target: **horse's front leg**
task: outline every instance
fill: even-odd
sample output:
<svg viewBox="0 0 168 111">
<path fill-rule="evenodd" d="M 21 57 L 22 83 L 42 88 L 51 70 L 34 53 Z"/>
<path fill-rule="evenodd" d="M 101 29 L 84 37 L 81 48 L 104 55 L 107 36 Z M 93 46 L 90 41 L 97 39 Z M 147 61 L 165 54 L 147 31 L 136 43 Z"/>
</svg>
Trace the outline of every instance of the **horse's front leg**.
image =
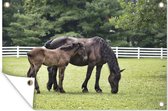
<svg viewBox="0 0 168 111">
<path fill-rule="evenodd" d="M 65 93 L 64 88 L 63 90 L 63 85 L 64 75 L 65 67 L 59 67 L 59 92 L 61 93 Z"/>
<path fill-rule="evenodd" d="M 90 79 L 91 74 L 93 70 L 94 66 L 93 64 L 89 64 L 87 70 L 87 72 L 85 80 L 82 85 L 82 90 L 83 88 L 82 92 L 85 92 L 83 93 L 88 92 L 87 84 L 89 79 Z"/>
<path fill-rule="evenodd" d="M 95 85 L 95 89 L 97 93 L 101 93 L 102 91 L 99 85 L 99 82 L 101 70 L 103 65 L 97 65 L 96 68 L 96 78 Z"/>
</svg>

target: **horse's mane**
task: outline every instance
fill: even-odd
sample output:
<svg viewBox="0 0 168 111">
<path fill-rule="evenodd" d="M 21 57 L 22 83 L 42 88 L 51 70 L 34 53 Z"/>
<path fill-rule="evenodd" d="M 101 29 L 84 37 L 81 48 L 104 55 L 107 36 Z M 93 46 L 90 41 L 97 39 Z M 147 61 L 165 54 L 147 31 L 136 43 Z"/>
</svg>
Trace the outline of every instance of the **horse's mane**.
<svg viewBox="0 0 168 111">
<path fill-rule="evenodd" d="M 66 45 L 64 44 L 68 42 L 66 41 L 72 41 L 76 40 L 72 38 L 74 37 L 61 36 L 63 37 L 55 38 L 57 39 L 52 39 L 48 41 L 44 44 L 44 47 L 51 49 L 54 49 L 59 47 L 63 45 Z"/>
<path fill-rule="evenodd" d="M 100 37 L 94 37 L 96 41 L 100 44 L 100 49 L 101 57 L 102 57 L 104 61 L 106 61 L 109 67 L 110 72 L 114 73 L 112 74 L 116 74 L 120 73 L 120 70 L 116 56 L 114 52 L 111 48 L 109 44 L 103 39 Z"/>
<path fill-rule="evenodd" d="M 53 39 L 49 40 L 44 44 L 44 48 L 45 47 L 49 49 L 51 49 L 50 45 L 53 40 L 51 40 Z"/>
</svg>

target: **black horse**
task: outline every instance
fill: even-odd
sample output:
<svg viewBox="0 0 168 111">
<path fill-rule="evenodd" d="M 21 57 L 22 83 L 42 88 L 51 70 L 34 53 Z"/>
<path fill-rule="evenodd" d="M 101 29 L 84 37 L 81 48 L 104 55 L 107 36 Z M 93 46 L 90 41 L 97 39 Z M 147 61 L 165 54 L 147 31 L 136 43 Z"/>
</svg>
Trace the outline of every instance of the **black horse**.
<svg viewBox="0 0 168 111">
<path fill-rule="evenodd" d="M 83 43 L 86 51 L 87 53 L 87 60 L 84 59 L 81 55 L 77 54 L 71 58 L 70 63 L 77 66 L 83 66 L 88 65 L 86 76 L 85 80 L 82 85 L 82 92 L 88 92 L 87 84 L 93 70 L 96 65 L 96 77 L 95 88 L 96 92 L 102 92 L 101 87 L 100 89 L 99 82 L 100 74 L 103 64 L 107 63 L 109 67 L 110 73 L 108 80 L 110 84 L 112 93 L 117 93 L 118 91 L 119 83 L 121 76 L 121 72 L 124 70 L 120 70 L 117 59 L 115 54 L 111 48 L 103 38 L 95 36 L 97 37 L 89 38 L 83 38 L 65 37 L 61 37 L 51 40 L 47 41 L 44 46 L 47 48 L 52 49 L 58 48 L 59 47 L 65 44 L 67 44 L 75 42 Z M 55 67 L 48 67 L 49 76 L 49 80 L 47 84 L 47 88 L 49 91 L 54 83 L 54 90 L 58 91 L 57 90 L 59 89 L 57 83 L 56 77 L 57 73 L 57 68 Z"/>
</svg>

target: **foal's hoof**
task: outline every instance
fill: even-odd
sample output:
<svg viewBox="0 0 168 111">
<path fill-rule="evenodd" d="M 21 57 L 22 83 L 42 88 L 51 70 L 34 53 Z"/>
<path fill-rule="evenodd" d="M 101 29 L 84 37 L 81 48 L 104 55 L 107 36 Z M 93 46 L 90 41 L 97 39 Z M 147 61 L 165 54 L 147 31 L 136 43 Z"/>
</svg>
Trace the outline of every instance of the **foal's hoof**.
<svg viewBox="0 0 168 111">
<path fill-rule="evenodd" d="M 84 93 L 88 93 L 89 92 L 88 89 L 83 89 L 82 92 Z"/>
<path fill-rule="evenodd" d="M 102 93 L 102 90 L 100 89 L 95 89 L 97 93 Z"/>
</svg>

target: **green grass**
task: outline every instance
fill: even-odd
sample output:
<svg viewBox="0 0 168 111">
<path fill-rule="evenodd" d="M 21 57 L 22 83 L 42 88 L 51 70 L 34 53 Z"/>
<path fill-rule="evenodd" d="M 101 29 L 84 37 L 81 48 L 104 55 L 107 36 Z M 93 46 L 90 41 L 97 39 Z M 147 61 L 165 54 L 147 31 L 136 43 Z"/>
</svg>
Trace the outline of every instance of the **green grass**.
<svg viewBox="0 0 168 111">
<path fill-rule="evenodd" d="M 69 65 L 68 66 L 65 72 L 64 87 L 66 93 L 64 94 L 57 93 L 52 90 L 50 92 L 46 89 L 46 85 L 48 78 L 47 70 L 45 65 L 40 70 L 38 74 L 38 80 L 41 92 L 41 94 L 35 94 L 34 99 L 34 108 L 37 109 L 70 109 L 85 109 L 89 110 L 94 109 L 124 109 L 136 109 L 140 110 L 141 109 L 145 110 L 147 109 L 151 110 L 156 109 L 166 109 L 167 104 L 166 87 L 166 59 L 160 60 L 162 59 L 119 59 L 119 63 L 121 68 L 126 68 L 126 70 L 122 73 L 122 77 L 120 82 L 119 93 L 117 94 L 110 94 L 110 86 L 108 82 L 108 78 L 109 72 L 107 65 L 104 65 L 102 69 L 100 81 L 100 86 L 104 92 L 102 94 L 96 93 L 94 89 L 95 77 L 95 69 L 88 84 L 89 93 L 82 93 L 81 86 L 84 80 L 87 67 L 80 67 Z M 27 71 L 29 67 L 29 63 L 25 57 L 17 59 L 18 58 L 3 58 L 3 72 L 7 74 L 21 76 L 26 76 Z M 159 106 L 159 102 L 164 102 L 165 105 L 163 107 Z"/>
</svg>

